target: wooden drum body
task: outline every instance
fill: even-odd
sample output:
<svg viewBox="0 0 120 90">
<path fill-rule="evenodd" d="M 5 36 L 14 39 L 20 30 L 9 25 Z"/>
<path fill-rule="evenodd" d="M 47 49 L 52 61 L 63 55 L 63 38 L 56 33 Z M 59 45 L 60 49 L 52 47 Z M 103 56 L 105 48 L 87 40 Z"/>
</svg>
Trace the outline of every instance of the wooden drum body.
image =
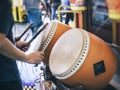
<svg viewBox="0 0 120 90">
<path fill-rule="evenodd" d="M 55 20 L 51 21 L 42 33 L 42 41 L 39 45 L 39 47 L 37 47 L 37 50 L 40 51 L 44 51 L 45 55 L 45 61 L 44 59 L 45 64 L 48 64 L 49 62 L 49 58 L 51 50 L 55 43 L 62 34 L 67 31 L 71 29 L 71 27 L 58 21 L 53 21 Z"/>
<path fill-rule="evenodd" d="M 60 81 L 69 86 L 72 87 L 79 85 L 82 85 L 86 87 L 87 89 L 88 90 L 98 90 L 105 87 L 109 82 L 112 78 L 116 70 L 117 64 L 116 56 L 115 55 L 110 47 L 102 40 L 96 36 L 91 33 L 87 32 L 84 30 L 77 29 L 73 29 L 66 32 L 58 39 L 53 48 L 50 55 L 49 64 L 50 69 L 53 75 L 60 80 Z"/>
</svg>

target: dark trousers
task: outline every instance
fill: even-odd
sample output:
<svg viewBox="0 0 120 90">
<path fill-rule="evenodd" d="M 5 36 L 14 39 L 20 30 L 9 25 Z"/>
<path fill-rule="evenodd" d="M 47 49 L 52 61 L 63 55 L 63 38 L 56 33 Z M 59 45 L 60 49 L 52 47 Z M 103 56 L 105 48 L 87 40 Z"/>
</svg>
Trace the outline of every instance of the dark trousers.
<svg viewBox="0 0 120 90">
<path fill-rule="evenodd" d="M 65 25 L 66 23 L 68 26 L 70 19 L 72 22 L 74 18 L 74 14 L 72 13 L 66 13 Z"/>
<path fill-rule="evenodd" d="M 14 81 L 10 82 L 0 82 L 0 90 L 23 90 L 22 86 L 21 81 Z"/>
<path fill-rule="evenodd" d="M 40 26 L 43 25 L 42 16 L 41 11 L 37 8 L 32 8 L 27 11 L 28 15 L 28 19 L 29 23 L 33 23 L 31 30 L 32 30 L 32 34 L 35 34 Z"/>
</svg>

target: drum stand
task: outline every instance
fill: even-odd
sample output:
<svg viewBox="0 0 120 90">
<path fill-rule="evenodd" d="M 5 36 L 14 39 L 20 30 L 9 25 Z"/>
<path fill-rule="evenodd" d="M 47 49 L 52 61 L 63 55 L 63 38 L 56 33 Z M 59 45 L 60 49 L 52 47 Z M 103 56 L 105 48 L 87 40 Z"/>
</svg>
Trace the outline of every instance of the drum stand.
<svg viewBox="0 0 120 90">
<path fill-rule="evenodd" d="M 74 87 L 70 87 L 64 84 L 59 80 L 53 76 L 48 66 L 44 66 L 46 67 L 41 67 L 41 70 L 43 70 L 43 78 L 45 79 L 42 80 L 43 86 L 45 89 L 46 90 L 88 90 L 84 87 L 86 86 L 80 85 Z M 101 90 L 117 90 L 115 88 L 110 85 L 108 85 L 103 89 Z"/>
<path fill-rule="evenodd" d="M 45 90 L 88 90 L 86 89 L 85 88 L 83 85 L 79 85 L 75 87 L 69 87 L 66 85 L 65 85 L 60 81 L 53 76 L 49 68 L 50 67 L 42 67 L 41 70 L 43 70 L 43 74 L 44 80 L 42 82 L 45 88 Z"/>
</svg>

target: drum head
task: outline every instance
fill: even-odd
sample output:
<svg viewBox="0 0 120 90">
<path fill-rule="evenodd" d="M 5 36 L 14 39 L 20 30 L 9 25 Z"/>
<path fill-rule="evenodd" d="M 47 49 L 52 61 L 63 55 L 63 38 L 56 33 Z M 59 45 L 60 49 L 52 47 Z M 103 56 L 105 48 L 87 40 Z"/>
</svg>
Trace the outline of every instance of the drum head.
<svg viewBox="0 0 120 90">
<path fill-rule="evenodd" d="M 50 69 L 53 74 L 53 75 L 58 76 L 63 74 L 67 72 L 68 73 L 67 76 L 71 76 L 73 74 L 77 71 L 84 61 L 85 60 L 81 61 L 78 61 L 81 54 L 82 54 L 84 42 L 84 39 L 82 30 L 78 29 L 74 29 L 70 30 L 66 32 L 58 39 L 53 48 L 50 55 L 49 64 Z M 73 73 L 70 73 L 71 71 Z M 76 65 L 77 63 L 77 67 Z"/>
</svg>

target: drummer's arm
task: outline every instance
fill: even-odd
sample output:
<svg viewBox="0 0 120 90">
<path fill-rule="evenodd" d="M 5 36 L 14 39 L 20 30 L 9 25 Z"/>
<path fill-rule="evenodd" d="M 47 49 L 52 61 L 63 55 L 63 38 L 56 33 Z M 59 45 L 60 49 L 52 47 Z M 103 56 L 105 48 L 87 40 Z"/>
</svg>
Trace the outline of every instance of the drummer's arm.
<svg viewBox="0 0 120 90">
<path fill-rule="evenodd" d="M 20 50 L 15 46 L 7 39 L 5 34 L 0 33 L 0 54 L 1 54 L 10 58 L 17 60 L 27 60 L 27 55 L 23 52 Z"/>
</svg>

